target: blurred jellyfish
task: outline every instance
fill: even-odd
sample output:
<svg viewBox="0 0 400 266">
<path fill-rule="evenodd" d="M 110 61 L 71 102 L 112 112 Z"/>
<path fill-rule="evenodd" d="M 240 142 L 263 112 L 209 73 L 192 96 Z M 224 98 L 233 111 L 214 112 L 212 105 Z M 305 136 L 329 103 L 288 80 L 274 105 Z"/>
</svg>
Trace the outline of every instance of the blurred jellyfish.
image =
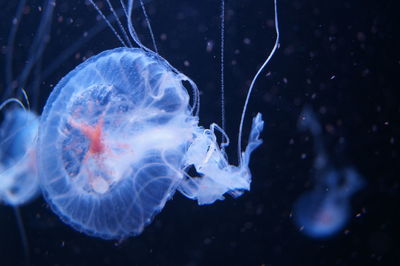
<svg viewBox="0 0 400 266">
<path fill-rule="evenodd" d="M 246 99 L 239 130 L 238 147 L 239 165 L 235 166 L 229 164 L 224 148 L 229 145 L 229 138 L 221 127 L 212 123 L 209 130 L 199 125 L 199 92 L 195 83 L 188 77 L 176 69 L 157 53 L 157 48 L 143 2 L 139 1 L 152 37 L 154 51 L 146 47 L 140 42 L 131 19 L 134 1 L 119 1 L 128 22 L 126 28 L 122 25 L 110 1 L 106 1 L 108 9 L 115 15 L 116 29 L 95 3 L 89 1 L 109 26 L 124 47 L 104 51 L 80 64 L 58 83 L 50 95 L 42 113 L 38 142 L 38 169 L 44 196 L 54 212 L 65 222 L 77 230 L 89 235 L 106 239 L 120 239 L 140 234 L 177 190 L 190 199 L 197 200 L 200 205 L 213 203 L 217 200 L 223 200 L 225 193 L 237 197 L 250 189 L 251 175 L 249 167 L 250 155 L 262 142 L 259 136 L 264 126 L 261 114 L 254 116 L 247 147 L 242 151 L 241 141 L 243 122 L 250 94 L 256 79 L 269 61 L 278 46 L 278 36 L 273 50 L 253 79 Z M 218 144 L 216 134 L 222 134 L 222 142 Z M 197 174 L 189 175 L 189 168 L 194 168 Z M 187 90 L 188 86 L 192 91 L 192 100 Z"/>
<path fill-rule="evenodd" d="M 353 167 L 334 168 L 327 155 L 323 141 L 322 131 L 321 127 L 316 118 L 314 113 L 309 107 L 305 107 L 300 117 L 299 127 L 304 130 L 309 130 L 314 138 L 315 161 L 314 159 L 315 181 L 313 189 L 302 194 L 295 203 L 293 211 L 294 221 L 304 234 L 314 238 L 326 238 L 333 235 L 343 229 L 349 219 L 351 211 L 350 206 L 351 196 L 361 188 L 363 184 L 362 178 Z"/>
<path fill-rule="evenodd" d="M 29 265 L 29 252 L 28 243 L 19 208 L 20 206 L 28 203 L 36 198 L 40 193 L 39 179 L 37 174 L 36 159 L 36 144 L 39 122 L 39 118 L 35 113 L 23 108 L 11 108 L 5 112 L 5 116 L 0 126 L 0 202 L 13 207 L 25 255 L 26 264 Z M 13 102 L 22 104 L 17 99 L 11 98 L 5 104 Z M 0 105 L 0 111 L 5 106 Z"/>
<path fill-rule="evenodd" d="M 4 115 L 0 130 L 0 163 L 1 167 L 0 178 L 0 200 L 13 206 L 18 206 L 28 202 L 38 195 L 39 189 L 39 182 L 37 177 L 35 148 L 39 122 L 39 118 L 35 111 L 38 103 L 41 65 L 40 61 L 49 38 L 49 34 L 52 16 L 55 4 L 55 0 L 47 0 L 43 1 L 42 10 L 39 26 L 33 38 L 25 63 L 22 68 L 18 70 L 18 75 L 13 75 L 16 38 L 19 26 L 22 20 L 27 1 L 21 0 L 16 7 L 15 17 L 13 18 L 7 40 L 7 45 L 5 49 L 5 80 L 4 89 L 1 93 L 2 104 L 0 106 L 0 110 Z M 17 98 L 22 95 L 26 104 Z M 32 101 L 28 101 L 28 95 L 31 95 Z"/>
<path fill-rule="evenodd" d="M 48 41 L 52 15 L 56 0 L 49 0 L 43 1 L 39 26 L 31 42 L 27 56 L 23 61 L 23 66 L 14 67 L 16 54 L 17 47 L 22 45 L 17 40 L 17 32 L 25 12 L 29 11 L 25 0 L 20 0 L 16 7 L 16 11 L 9 28 L 8 37 L 4 36 L 8 43 L 4 48 L 5 55 L 4 62 L 4 84 L 0 85 L 5 89 L 0 92 L 0 109 L 2 120 L 0 120 L 0 202 L 13 207 L 18 225 L 25 254 L 26 264 L 29 264 L 29 252 L 28 243 L 21 216 L 19 206 L 26 204 L 35 199 L 40 193 L 39 179 L 37 174 L 36 159 L 36 145 L 39 122 L 39 117 L 36 113 L 39 95 L 41 64 L 41 58 Z M 18 74 L 14 75 L 14 68 L 18 68 Z M 28 95 L 32 96 L 32 101 L 28 101 Z"/>
<path fill-rule="evenodd" d="M 6 112 L 4 120 L 0 126 L 0 138 L 1 142 L 0 157 L 0 201 L 12 206 L 18 206 L 27 203 L 36 197 L 39 193 L 39 187 L 37 174 L 35 150 L 35 145 L 39 122 L 38 116 L 34 113 L 23 109 L 16 108 Z"/>
</svg>

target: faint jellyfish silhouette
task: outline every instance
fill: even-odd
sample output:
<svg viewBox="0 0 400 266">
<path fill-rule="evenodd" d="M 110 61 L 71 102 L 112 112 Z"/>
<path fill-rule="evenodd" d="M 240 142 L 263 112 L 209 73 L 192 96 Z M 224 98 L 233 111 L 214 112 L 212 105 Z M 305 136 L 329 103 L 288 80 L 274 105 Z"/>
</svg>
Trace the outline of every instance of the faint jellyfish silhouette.
<svg viewBox="0 0 400 266">
<path fill-rule="evenodd" d="M 19 208 L 21 205 L 26 204 L 35 199 L 40 193 L 39 181 L 37 173 L 35 150 L 39 119 L 35 113 L 24 109 L 15 108 L 6 111 L 4 119 L 0 125 L 0 203 L 4 203 L 13 207 L 23 248 L 26 265 L 29 265 L 29 246 Z M 15 99 L 10 98 L 5 104 L 13 102 L 20 103 Z M 5 106 L 0 104 L 0 110 Z"/>
<path fill-rule="evenodd" d="M 35 144 L 39 122 L 38 116 L 34 113 L 23 109 L 16 108 L 6 112 L 4 120 L 0 126 L 0 137 L 1 141 L 0 160 L 0 201 L 13 206 L 18 206 L 27 203 L 36 197 L 39 193 L 39 187 L 35 156 Z"/>
<path fill-rule="evenodd" d="M 315 160 L 314 159 L 315 183 L 313 189 L 302 194 L 295 203 L 293 209 L 294 221 L 304 234 L 314 238 L 326 238 L 331 236 L 343 229 L 350 217 L 351 210 L 350 205 L 351 196 L 361 188 L 363 184 L 362 178 L 353 167 L 335 168 L 330 161 L 325 150 L 321 127 L 316 118 L 314 113 L 309 107 L 305 107 L 300 117 L 299 127 L 304 130 L 310 130 L 314 140 Z"/>
<path fill-rule="evenodd" d="M 177 190 L 200 204 L 211 204 L 215 201 L 224 199 L 224 194 L 228 193 L 235 197 L 250 189 L 251 174 L 248 166 L 251 152 L 261 144 L 259 136 L 264 125 L 260 114 L 255 115 L 246 149 L 241 151 L 241 133 L 244 116 L 251 90 L 257 77 L 271 58 L 278 45 L 278 37 L 272 52 L 254 78 L 249 90 L 241 120 L 238 144 L 239 166 L 229 165 L 224 149 L 229 143 L 229 139 L 222 128 L 213 123 L 208 130 L 199 125 L 199 92 L 195 83 L 172 66 L 163 58 L 143 45 L 139 40 L 131 20 L 133 1 L 121 2 L 127 21 L 128 34 L 117 17 L 116 21 L 122 37 L 94 2 L 89 0 L 113 31 L 124 47 L 105 51 L 87 60 L 65 76 L 56 86 L 50 95 L 44 108 L 40 124 L 38 144 L 38 169 L 44 196 L 54 212 L 65 222 L 77 230 L 89 235 L 106 239 L 120 239 L 140 234 Z M 197 171 L 197 175 L 191 177 L 186 170 L 193 166 Z M 142 0 L 140 2 L 152 36 L 150 24 Z M 193 92 L 192 104 L 185 85 L 190 85 Z M 224 142 L 217 144 L 216 131 L 223 135 Z M 106 1 L 111 12 L 115 14 L 110 1 Z M 133 48 L 132 42 L 140 48 Z M 153 36 L 154 50 L 157 51 Z"/>
<path fill-rule="evenodd" d="M 17 4 L 15 16 L 12 21 L 5 51 L 5 79 L 4 90 L 1 94 L 1 98 L 3 102 L 0 106 L 0 110 L 4 115 L 0 130 L 0 163 L 2 169 L 0 173 L 0 200 L 12 206 L 18 206 L 28 202 L 34 198 L 39 194 L 39 181 L 37 175 L 35 149 L 36 140 L 39 122 L 38 116 L 34 111 L 37 107 L 39 93 L 40 77 L 39 73 L 42 65 L 39 63 L 49 38 L 49 33 L 53 11 L 55 4 L 54 0 L 49 0 L 43 1 L 42 10 L 39 26 L 29 48 L 25 62 L 22 68 L 18 71 L 18 75 L 14 76 L 13 70 L 15 51 L 15 44 L 18 40 L 17 39 L 18 28 L 22 20 L 27 1 L 23 0 Z M 17 98 L 21 92 L 25 100 L 27 107 Z M 33 99 L 32 104 L 32 111 L 27 94 L 31 94 Z M 27 90 L 16 88 L 25 88 L 27 86 Z"/>
<path fill-rule="evenodd" d="M 17 3 L 15 16 L 13 17 L 5 48 L 4 84 L 0 96 L 1 101 L 0 110 L 2 119 L 0 125 L 0 202 L 13 207 L 25 255 L 25 263 L 29 266 L 29 247 L 20 212 L 18 207 L 35 199 L 40 193 L 39 179 L 37 175 L 36 158 L 36 144 L 39 121 L 39 117 L 34 111 L 37 107 L 39 93 L 41 65 L 40 61 L 48 40 L 53 11 L 55 4 L 54 0 L 44 0 L 40 10 L 41 14 L 39 26 L 28 48 L 27 56 L 24 60 L 23 66 L 14 67 L 15 57 L 25 46 L 18 41 L 18 29 L 25 12 L 30 12 L 27 8 L 27 1 L 22 0 Z M 32 95 L 32 110 L 27 94 Z M 18 75 L 14 76 L 13 69 L 18 67 Z M 22 94 L 26 105 L 19 99 Z M 24 90 L 25 86 L 29 89 Z"/>
</svg>

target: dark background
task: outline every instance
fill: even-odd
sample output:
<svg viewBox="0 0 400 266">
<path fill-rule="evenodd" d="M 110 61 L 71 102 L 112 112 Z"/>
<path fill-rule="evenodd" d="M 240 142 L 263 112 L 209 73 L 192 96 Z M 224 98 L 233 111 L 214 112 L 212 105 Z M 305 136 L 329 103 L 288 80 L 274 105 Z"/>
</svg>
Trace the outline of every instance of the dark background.
<svg viewBox="0 0 400 266">
<path fill-rule="evenodd" d="M 253 155 L 251 163 L 253 178 L 251 191 L 236 199 L 229 198 L 209 206 L 201 206 L 177 193 L 140 236 L 120 242 L 96 239 L 77 232 L 60 221 L 41 198 L 21 208 L 28 239 L 31 265 L 400 265 L 399 224 L 399 174 L 400 102 L 396 92 L 400 67 L 397 10 L 393 1 L 279 1 L 279 18 L 281 35 L 280 48 L 258 81 L 251 99 L 245 126 L 247 136 L 252 115 L 262 111 L 266 124 L 263 135 L 264 143 Z M 152 0 L 147 5 L 160 54 L 172 64 L 196 82 L 201 92 L 200 124 L 207 126 L 213 122 L 220 123 L 219 80 L 219 1 Z M 291 215 L 293 203 L 301 193 L 313 186 L 313 143 L 309 133 L 300 132 L 297 127 L 298 117 L 305 103 L 311 105 L 317 112 L 324 129 L 325 140 L 332 160 L 338 166 L 351 165 L 358 169 L 366 182 L 365 188 L 353 197 L 351 219 L 345 228 L 332 238 L 323 241 L 305 237 L 294 224 Z M 273 25 L 273 1 L 238 0 L 226 2 L 226 48 L 225 68 L 227 131 L 233 142 L 229 151 L 231 163 L 236 163 L 236 141 L 240 115 L 246 91 L 253 76 L 272 48 L 275 36 Z M 39 101 L 35 108 L 40 113 L 50 91 L 60 79 L 85 59 L 102 51 L 121 46 L 116 38 L 107 27 L 81 45 L 56 68 L 50 67 L 57 57 L 64 54 L 66 49 L 77 43 L 85 34 L 102 22 L 93 8 L 83 1 L 57 1 L 48 45 L 42 57 L 42 75 L 50 68 L 50 72 L 41 78 Z M 0 265 L 24 265 L 24 253 L 12 208 L 0 205 Z M 14 73 L 19 73 L 26 63 L 28 51 L 39 22 L 41 1 L 28 1 L 15 43 Z M 4 56 L 12 19 L 19 1 L 0 0 L 0 35 L 1 55 L 0 92 L 4 91 Z M 151 44 L 141 13 L 136 9 L 135 26 L 146 46 Z M 34 97 L 29 86 L 25 87 L 30 97 Z"/>
</svg>

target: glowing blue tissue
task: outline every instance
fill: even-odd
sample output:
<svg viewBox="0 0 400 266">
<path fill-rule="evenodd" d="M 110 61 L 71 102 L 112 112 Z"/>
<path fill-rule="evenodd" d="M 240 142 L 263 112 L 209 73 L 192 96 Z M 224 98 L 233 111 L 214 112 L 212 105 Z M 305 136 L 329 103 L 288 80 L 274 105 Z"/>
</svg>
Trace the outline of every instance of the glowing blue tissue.
<svg viewBox="0 0 400 266">
<path fill-rule="evenodd" d="M 333 167 L 325 150 L 322 133 L 322 129 L 315 116 L 314 112 L 310 108 L 306 107 L 300 117 L 301 117 L 299 125 L 301 129 L 310 131 L 314 138 L 315 161 L 314 162 L 315 184 L 311 191 L 308 191 L 302 194 L 295 203 L 293 209 L 294 222 L 304 234 L 314 238 L 325 238 L 334 235 L 343 229 L 350 217 L 351 211 L 350 204 L 351 196 L 363 186 L 363 180 L 354 168 L 350 167 L 337 168 Z"/>
<path fill-rule="evenodd" d="M 39 193 L 39 183 L 37 175 L 36 160 L 35 151 L 36 153 L 36 140 L 39 122 L 38 116 L 32 112 L 21 109 L 13 109 L 6 112 L 5 118 L 0 127 L 0 201 L 13 206 L 18 206 L 27 203 L 36 197 Z"/>
</svg>

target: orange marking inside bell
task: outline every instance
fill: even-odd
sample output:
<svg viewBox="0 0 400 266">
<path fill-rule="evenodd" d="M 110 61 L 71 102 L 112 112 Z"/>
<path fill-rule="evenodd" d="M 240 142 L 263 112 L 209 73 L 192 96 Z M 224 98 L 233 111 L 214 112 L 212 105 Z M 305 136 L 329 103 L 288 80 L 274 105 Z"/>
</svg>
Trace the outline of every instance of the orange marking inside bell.
<svg viewBox="0 0 400 266">
<path fill-rule="evenodd" d="M 103 127 L 104 121 L 103 117 L 100 117 L 96 125 L 92 126 L 87 124 L 78 122 L 72 119 L 69 119 L 69 123 L 75 128 L 80 130 L 90 141 L 88 150 L 82 162 L 86 163 L 90 156 L 94 156 L 96 163 L 100 168 L 104 170 L 102 159 L 99 155 L 107 151 L 107 147 L 103 144 Z M 108 190 L 109 186 L 108 181 L 103 178 L 92 173 L 91 168 L 85 168 L 87 172 L 88 176 L 88 182 L 96 192 L 100 193 L 104 193 Z"/>
<path fill-rule="evenodd" d="M 90 141 L 90 143 L 88 153 L 93 154 L 102 154 L 105 149 L 105 147 L 102 141 L 103 132 L 102 130 L 104 121 L 102 117 L 100 117 L 98 122 L 95 126 L 91 126 L 86 124 L 80 123 L 73 120 L 69 121 L 72 126 L 79 129 Z"/>
</svg>

